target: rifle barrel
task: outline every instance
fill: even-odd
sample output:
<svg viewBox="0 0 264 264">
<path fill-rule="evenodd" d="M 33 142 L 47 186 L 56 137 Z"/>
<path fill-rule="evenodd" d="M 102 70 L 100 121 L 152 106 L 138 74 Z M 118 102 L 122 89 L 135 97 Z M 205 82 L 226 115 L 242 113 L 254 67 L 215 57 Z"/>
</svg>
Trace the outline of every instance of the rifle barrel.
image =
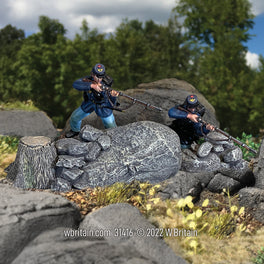
<svg viewBox="0 0 264 264">
<path fill-rule="evenodd" d="M 148 108 L 160 111 L 160 112 L 164 110 L 163 109 L 159 107 L 152 105 L 148 103 L 135 98 L 131 96 L 125 94 L 119 91 L 114 90 L 111 88 L 105 85 L 104 84 L 103 89 L 112 92 L 110 91 L 114 91 L 117 92 L 119 96 L 122 96 L 131 100 L 135 105 L 135 103 L 139 103 L 139 104 L 143 105 Z"/>
<path fill-rule="evenodd" d="M 255 154 L 257 154 L 257 151 L 253 149 L 244 143 L 237 139 L 233 137 L 227 133 L 220 129 L 216 127 L 215 126 L 215 131 L 216 131 L 224 135 L 230 140 L 234 141 L 234 142 L 250 151 Z"/>
<path fill-rule="evenodd" d="M 118 92 L 120 96 L 126 97 L 127 98 L 133 101 L 133 103 L 138 103 L 143 105 L 149 108 L 160 111 L 163 111 L 163 109 L 156 106 L 152 105 L 148 103 L 135 98 L 125 94 L 121 92 Z"/>
</svg>

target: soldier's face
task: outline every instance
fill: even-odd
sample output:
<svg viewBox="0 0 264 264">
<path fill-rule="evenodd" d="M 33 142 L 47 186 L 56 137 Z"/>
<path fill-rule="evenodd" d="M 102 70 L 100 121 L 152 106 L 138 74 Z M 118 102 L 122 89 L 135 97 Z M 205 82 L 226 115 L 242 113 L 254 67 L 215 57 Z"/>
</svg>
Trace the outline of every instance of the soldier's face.
<svg viewBox="0 0 264 264">
<path fill-rule="evenodd" d="M 99 77 L 95 75 L 93 76 L 95 81 L 98 82 L 102 81 L 103 78 L 101 77 Z"/>
<path fill-rule="evenodd" d="M 195 113 L 197 112 L 197 108 L 195 107 L 187 107 L 187 110 L 194 114 Z"/>
</svg>

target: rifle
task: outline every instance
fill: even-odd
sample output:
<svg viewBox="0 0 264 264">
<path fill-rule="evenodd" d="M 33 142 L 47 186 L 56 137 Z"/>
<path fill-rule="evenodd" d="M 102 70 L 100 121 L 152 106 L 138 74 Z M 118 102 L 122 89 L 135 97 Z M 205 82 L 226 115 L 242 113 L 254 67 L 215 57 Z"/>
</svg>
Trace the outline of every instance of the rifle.
<svg viewBox="0 0 264 264">
<path fill-rule="evenodd" d="M 102 89 L 103 91 L 107 91 L 109 94 L 112 90 L 113 91 L 118 93 L 118 96 L 122 96 L 132 101 L 134 105 L 136 103 L 143 105 L 147 108 L 151 109 L 152 110 L 158 110 L 159 112 L 163 111 L 163 109 L 159 107 L 153 105 L 144 101 L 140 100 L 125 94 L 119 91 L 114 90 L 110 87 L 103 83 Z M 119 109 L 119 111 L 122 111 L 127 109 Z"/>
<path fill-rule="evenodd" d="M 231 140 L 241 146 L 255 154 L 257 154 L 257 151 L 253 149 L 244 143 L 233 137 L 224 131 L 219 128 L 215 126 L 214 125 L 214 129 L 217 133 L 218 132 L 227 137 L 230 142 Z M 206 126 L 206 125 L 210 124 L 209 123 L 205 121 L 200 117 L 198 118 L 198 122 L 199 122 Z M 178 109 L 192 114 L 191 112 L 186 109 L 183 108 L 179 106 Z"/>
<path fill-rule="evenodd" d="M 159 112 L 163 111 L 163 109 L 156 106 L 150 104 L 141 100 L 134 98 L 119 91 L 113 90 L 111 87 L 113 80 L 111 77 L 106 75 L 103 80 L 102 83 L 103 84 L 101 88 L 102 90 L 107 92 L 107 95 L 109 99 L 109 101 L 112 105 L 112 108 L 110 109 L 116 110 L 121 112 L 127 109 L 133 105 L 134 104 L 137 103 L 145 106 L 145 108 L 149 108 L 152 110 L 158 110 Z M 126 98 L 127 98 L 133 102 L 134 103 L 130 106 L 125 109 L 122 109 L 114 106 L 111 101 L 109 95 L 111 91 L 117 92 L 118 94 L 118 96 L 122 96 Z M 89 78 L 84 78 L 83 81 L 86 82 L 93 82 L 91 83 L 96 84 L 98 83 Z M 100 97 L 100 93 L 99 93 L 93 89 L 96 95 Z"/>
</svg>

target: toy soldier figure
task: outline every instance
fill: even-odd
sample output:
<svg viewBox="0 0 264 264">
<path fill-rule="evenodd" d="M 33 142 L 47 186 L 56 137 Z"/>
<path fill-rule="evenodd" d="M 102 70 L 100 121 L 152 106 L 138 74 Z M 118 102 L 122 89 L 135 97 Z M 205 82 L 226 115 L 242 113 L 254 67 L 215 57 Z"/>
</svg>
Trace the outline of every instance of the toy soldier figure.
<svg viewBox="0 0 264 264">
<path fill-rule="evenodd" d="M 83 92 L 83 97 L 84 99 L 80 107 L 75 110 L 71 115 L 70 122 L 71 130 L 66 133 L 66 137 L 73 137 L 77 135 L 80 131 L 81 127 L 81 123 L 84 118 L 89 115 L 94 111 L 101 119 L 103 123 L 105 128 L 111 128 L 116 127 L 115 119 L 113 113 L 113 108 L 116 104 L 117 101 L 116 98 L 119 94 L 117 91 L 113 90 L 109 94 L 101 88 L 105 79 L 109 82 L 106 84 L 110 87 L 112 84 L 112 78 L 106 75 L 105 68 L 103 64 L 98 63 L 92 68 L 91 75 L 86 77 L 81 78 L 77 80 L 73 83 L 73 88 Z"/>
<path fill-rule="evenodd" d="M 192 94 L 187 97 L 182 105 L 177 105 L 169 110 L 168 113 L 169 117 L 175 119 L 170 126 L 178 135 L 180 139 L 182 149 L 190 148 L 192 143 L 202 137 L 209 133 L 209 132 L 214 130 L 214 126 L 208 124 L 204 124 L 199 122 L 199 118 L 203 116 L 205 111 L 204 106 L 199 103 L 197 96 Z"/>
</svg>

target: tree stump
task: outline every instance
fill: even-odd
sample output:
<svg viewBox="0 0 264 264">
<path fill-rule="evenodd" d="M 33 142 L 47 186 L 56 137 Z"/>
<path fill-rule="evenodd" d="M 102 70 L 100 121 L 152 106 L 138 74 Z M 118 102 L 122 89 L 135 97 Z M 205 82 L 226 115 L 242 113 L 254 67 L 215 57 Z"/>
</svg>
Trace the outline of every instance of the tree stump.
<svg viewBox="0 0 264 264">
<path fill-rule="evenodd" d="M 16 158 L 8 170 L 7 178 L 13 181 L 14 186 L 26 189 L 30 188 L 45 189 L 50 188 L 51 183 L 55 180 L 55 163 L 57 155 L 56 149 L 50 138 L 42 136 L 29 136 L 21 138 L 18 147 Z"/>
</svg>

